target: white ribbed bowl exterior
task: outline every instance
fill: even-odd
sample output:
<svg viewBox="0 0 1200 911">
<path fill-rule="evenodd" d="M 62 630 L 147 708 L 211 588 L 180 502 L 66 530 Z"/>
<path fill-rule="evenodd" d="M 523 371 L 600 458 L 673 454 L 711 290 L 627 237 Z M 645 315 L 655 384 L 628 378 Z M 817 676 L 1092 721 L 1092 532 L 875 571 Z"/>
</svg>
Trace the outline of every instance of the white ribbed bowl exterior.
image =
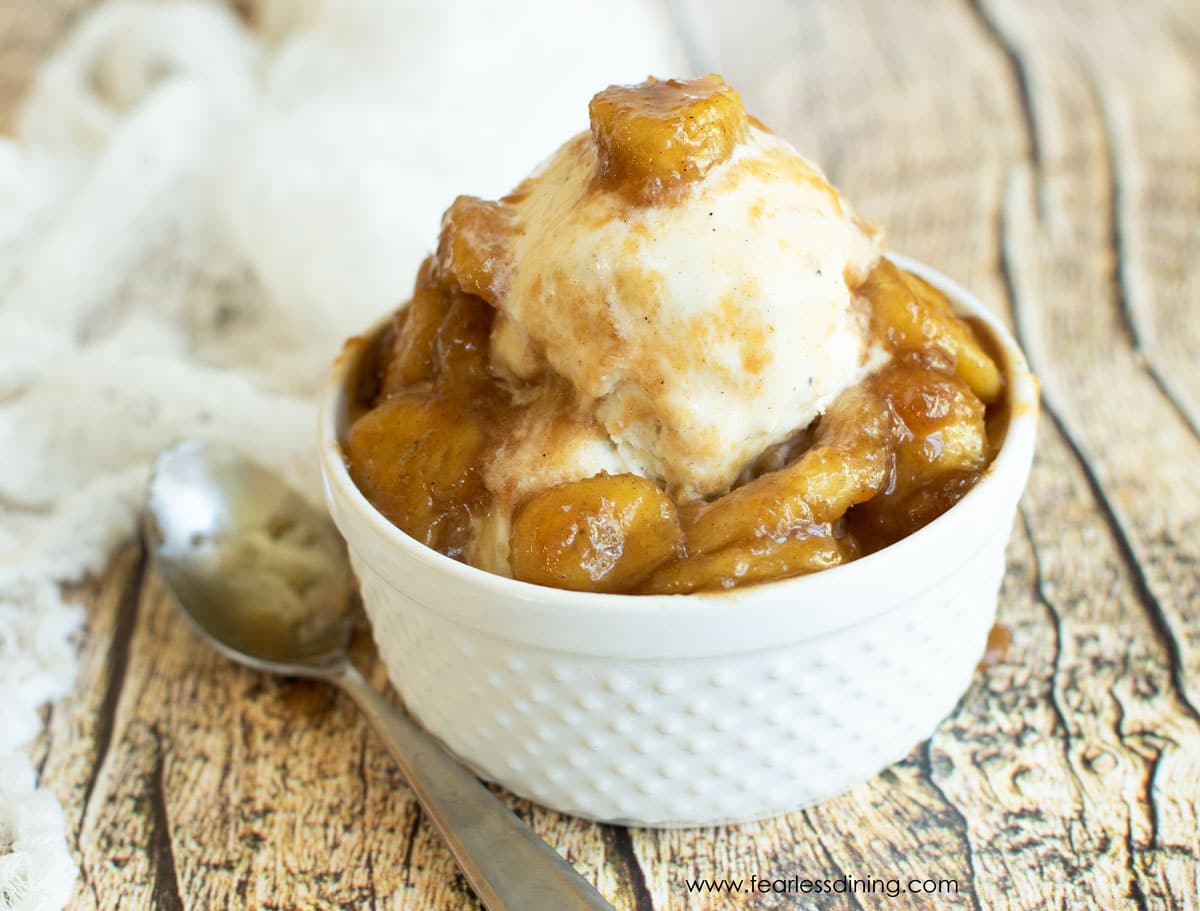
<svg viewBox="0 0 1200 911">
<path fill-rule="evenodd" d="M 321 456 L 328 503 L 349 547 L 380 653 L 410 712 L 481 775 L 550 808 L 599 820 L 657 827 L 719 824 L 774 815 L 821 801 L 867 779 L 927 737 L 967 688 L 993 620 L 1015 508 L 1031 467 L 1038 390 L 1016 345 L 973 296 L 925 266 L 893 256 L 950 295 L 962 310 L 988 320 L 1005 351 L 1012 416 L 1006 441 L 987 476 L 944 516 L 884 551 L 818 574 L 723 593 L 679 596 L 617 596 L 564 592 L 497 577 L 450 560 L 403 535 L 374 510 L 349 479 L 338 442 L 345 420 L 344 386 L 353 355 L 339 359 L 321 403 Z"/>
</svg>

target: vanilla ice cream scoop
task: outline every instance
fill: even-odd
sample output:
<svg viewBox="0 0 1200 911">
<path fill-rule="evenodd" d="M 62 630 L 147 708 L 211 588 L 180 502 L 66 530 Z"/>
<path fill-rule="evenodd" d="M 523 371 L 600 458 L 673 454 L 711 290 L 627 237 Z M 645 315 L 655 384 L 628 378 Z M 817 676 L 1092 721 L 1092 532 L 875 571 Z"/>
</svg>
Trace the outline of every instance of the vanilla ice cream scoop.
<svg viewBox="0 0 1200 911">
<path fill-rule="evenodd" d="M 638 86 L 610 88 L 592 99 L 590 131 L 569 141 L 509 196 L 495 203 L 461 197 L 446 215 L 434 267 L 497 308 L 489 353 L 493 370 L 521 389 L 561 376 L 574 390 L 579 408 L 607 438 L 620 465 L 665 484 L 676 498 L 722 494 L 762 451 L 809 424 L 842 391 L 876 367 L 883 355 L 871 346 L 866 317 L 855 305 L 853 291 L 878 259 L 877 232 L 863 224 L 818 169 L 787 143 L 747 117 L 738 95 L 717 76 L 684 82 L 651 80 Z"/>
</svg>

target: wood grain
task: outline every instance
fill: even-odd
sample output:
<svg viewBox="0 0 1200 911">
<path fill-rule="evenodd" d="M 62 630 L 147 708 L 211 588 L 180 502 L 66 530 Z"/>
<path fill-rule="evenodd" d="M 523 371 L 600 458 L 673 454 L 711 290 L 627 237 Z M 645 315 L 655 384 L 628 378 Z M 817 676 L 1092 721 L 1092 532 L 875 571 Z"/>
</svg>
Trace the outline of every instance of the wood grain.
<svg viewBox="0 0 1200 911">
<path fill-rule="evenodd" d="M 1200 908 L 1200 362 L 1200 5 L 1193 1 L 915 0 L 840 2 L 670 0 L 669 6 L 696 70 L 719 70 L 741 91 L 749 108 L 821 163 L 863 213 L 889 227 L 892 246 L 934 264 L 978 291 L 1015 327 L 1044 385 L 1045 413 L 1034 471 L 1011 545 L 999 616 L 1013 633 L 1008 653 L 982 672 L 935 736 L 876 779 L 822 806 L 757 825 L 661 833 L 588 825 L 515 800 L 511 803 L 623 911 L 741 908 Z M 44 782 L 63 798 L 83 874 L 74 905 L 79 908 L 400 908 L 429 911 L 477 907 L 383 751 L 345 700 L 321 689 L 245 673 L 209 654 L 171 612 L 153 572 L 132 544 L 82 596 L 90 621 L 77 692 L 55 708 L 36 752 Z M 776 896 L 687 893 L 684 878 L 752 875 L 956 880 L 957 895 Z M 63 16 L 34 17 L 8 0 L 6 46 L 41 47 Z M 30 59 L 0 71 L 0 91 L 23 82 Z"/>
</svg>

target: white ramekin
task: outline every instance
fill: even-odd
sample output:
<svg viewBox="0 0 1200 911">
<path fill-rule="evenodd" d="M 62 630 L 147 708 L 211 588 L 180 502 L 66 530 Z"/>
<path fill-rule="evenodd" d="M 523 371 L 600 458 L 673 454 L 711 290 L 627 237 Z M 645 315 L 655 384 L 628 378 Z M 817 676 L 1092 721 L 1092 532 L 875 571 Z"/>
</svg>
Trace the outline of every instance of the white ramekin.
<svg viewBox="0 0 1200 911">
<path fill-rule="evenodd" d="M 950 712 L 972 677 L 993 621 L 1015 509 L 1031 467 L 1038 403 L 1037 385 L 1010 334 L 970 292 L 916 261 L 892 258 L 946 292 L 961 310 L 988 323 L 1003 352 L 1012 416 L 1006 439 L 990 470 L 960 502 L 932 523 L 883 551 L 817 574 L 722 593 L 673 596 L 621 596 L 559 591 L 500 577 L 451 560 L 406 536 L 380 515 L 356 488 L 347 471 L 339 442 L 346 428 L 347 378 L 353 374 L 354 353 L 339 358 L 323 391 L 320 414 L 320 456 L 329 510 L 346 539 L 381 656 L 410 712 L 479 774 L 547 807 L 597 820 L 658 827 L 720 824 L 771 816 L 824 800 L 868 778 L 908 752 Z"/>
</svg>

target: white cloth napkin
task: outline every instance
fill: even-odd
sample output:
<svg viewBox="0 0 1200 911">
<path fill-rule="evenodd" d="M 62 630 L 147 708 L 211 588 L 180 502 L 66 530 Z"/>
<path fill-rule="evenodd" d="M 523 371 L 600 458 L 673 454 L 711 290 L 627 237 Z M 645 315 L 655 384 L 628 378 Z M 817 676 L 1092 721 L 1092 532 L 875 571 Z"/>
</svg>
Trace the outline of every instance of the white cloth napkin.
<svg viewBox="0 0 1200 911">
<path fill-rule="evenodd" d="M 60 596 L 59 585 L 102 570 L 115 547 L 133 533 L 147 464 L 158 450 L 183 434 L 202 434 L 241 446 L 316 499 L 313 395 L 341 341 L 406 298 L 419 261 L 436 239 L 440 213 L 458 193 L 501 194 L 586 121 L 586 101 L 602 86 L 685 70 L 663 3 L 630 1 L 420 4 L 377 0 L 263 0 L 255 10 L 258 29 L 252 33 L 222 5 L 195 0 L 109 2 L 84 19 L 40 72 L 25 104 L 16 138 L 0 140 L 0 693 L 0 911 L 62 908 L 72 893 L 75 875 L 60 808 L 21 750 L 41 729 L 39 706 L 69 691 L 83 631 L 81 611 Z"/>
</svg>

